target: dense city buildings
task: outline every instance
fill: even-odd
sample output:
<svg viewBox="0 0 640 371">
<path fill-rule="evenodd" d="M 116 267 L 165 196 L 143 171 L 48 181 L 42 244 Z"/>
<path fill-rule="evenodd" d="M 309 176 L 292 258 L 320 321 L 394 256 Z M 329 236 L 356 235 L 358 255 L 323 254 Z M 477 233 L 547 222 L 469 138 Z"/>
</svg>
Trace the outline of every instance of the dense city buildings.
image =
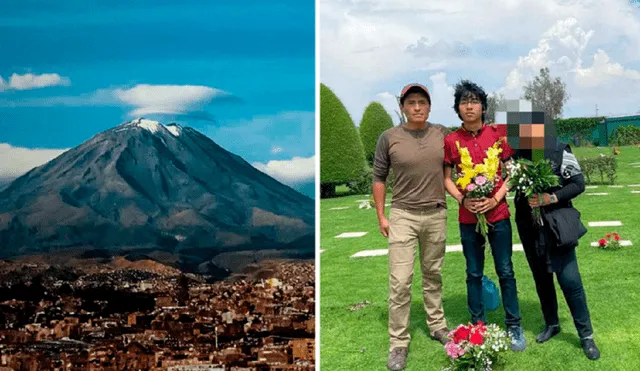
<svg viewBox="0 0 640 371">
<path fill-rule="evenodd" d="M 0 262 L 0 370 L 284 370 L 314 370 L 315 307 L 314 294 L 314 263 L 292 262 L 272 264 L 272 268 L 262 272 L 262 277 L 248 276 L 208 283 L 206 277 L 182 273 L 173 269 L 135 269 L 131 267 L 122 270 L 106 265 L 91 269 L 63 268 L 41 264 L 20 264 L 13 262 Z"/>
</svg>

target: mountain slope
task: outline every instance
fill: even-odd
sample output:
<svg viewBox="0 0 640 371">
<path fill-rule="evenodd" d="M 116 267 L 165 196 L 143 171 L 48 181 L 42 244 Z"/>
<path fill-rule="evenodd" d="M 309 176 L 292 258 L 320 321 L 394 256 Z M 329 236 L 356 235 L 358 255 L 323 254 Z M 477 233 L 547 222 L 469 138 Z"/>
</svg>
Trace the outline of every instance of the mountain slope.
<svg viewBox="0 0 640 371">
<path fill-rule="evenodd" d="M 0 256 L 36 252 L 47 252 L 69 247 L 108 248 L 156 248 L 174 250 L 201 248 L 231 249 L 250 246 L 287 244 L 314 234 L 314 201 L 256 169 L 240 157 L 227 151 L 194 129 L 175 125 L 164 126 L 154 121 L 137 119 L 98 134 L 84 143 L 20 177 L 0 192 Z"/>
</svg>

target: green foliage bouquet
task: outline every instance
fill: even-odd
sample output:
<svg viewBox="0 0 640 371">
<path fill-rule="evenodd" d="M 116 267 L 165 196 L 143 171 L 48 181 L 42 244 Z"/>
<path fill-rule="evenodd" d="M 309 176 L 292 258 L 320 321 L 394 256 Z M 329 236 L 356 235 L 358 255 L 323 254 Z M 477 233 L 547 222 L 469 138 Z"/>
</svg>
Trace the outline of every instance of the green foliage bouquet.
<svg viewBox="0 0 640 371">
<path fill-rule="evenodd" d="M 550 188 L 558 186 L 560 184 L 558 176 L 554 174 L 550 162 L 546 159 L 542 159 L 534 162 L 526 159 L 519 159 L 512 162 L 507 166 L 507 170 L 509 177 L 509 185 L 511 189 L 522 193 L 528 199 L 535 195 L 541 200 L 543 194 Z M 533 208 L 532 213 L 534 223 L 539 226 L 543 225 L 543 221 L 541 215 L 540 208 Z"/>
</svg>

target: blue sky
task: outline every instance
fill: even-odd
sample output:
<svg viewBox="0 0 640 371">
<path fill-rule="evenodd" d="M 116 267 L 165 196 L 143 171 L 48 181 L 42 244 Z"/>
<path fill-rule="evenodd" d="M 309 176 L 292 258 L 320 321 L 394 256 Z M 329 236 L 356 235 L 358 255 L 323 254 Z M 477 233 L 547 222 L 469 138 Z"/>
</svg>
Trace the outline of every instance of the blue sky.
<svg viewBox="0 0 640 371">
<path fill-rule="evenodd" d="M 627 0 L 593 1 L 543 0 L 493 0 L 490 7 L 462 0 L 438 1 L 408 0 L 403 1 L 381 0 L 362 2 L 350 2 L 339 0 L 319 0 L 321 53 L 320 64 L 321 82 L 332 88 L 345 105 L 356 125 L 360 123 L 365 108 L 371 101 L 380 101 L 397 123 L 398 106 L 395 97 L 406 83 L 419 82 L 430 88 L 432 99 L 430 121 L 456 127 L 460 123 L 453 108 L 453 88 L 460 79 L 469 79 L 481 85 L 487 93 L 500 92 L 508 99 L 520 99 L 524 85 L 538 74 L 541 68 L 548 67 L 553 77 L 560 77 L 566 84 L 569 98 L 564 107 L 563 117 L 580 117 L 597 115 L 609 116 L 632 115 L 640 112 L 640 104 L 637 99 L 640 82 L 640 2 Z"/>
<path fill-rule="evenodd" d="M 277 178 L 313 197 L 313 176 L 315 87 L 314 2 L 290 0 L 267 2 L 249 0 L 239 3 L 211 1 L 111 1 L 98 5 L 80 1 L 51 2 L 15 1 L 3 4 L 0 24 L 0 153 L 13 157 L 28 155 L 29 161 L 22 159 L 24 169 L 0 169 L 0 177 L 14 176 L 18 172 L 47 161 L 55 151 L 77 146 L 97 133 L 134 118 L 142 116 L 165 123 L 175 122 L 196 128 L 224 147 Z"/>
</svg>

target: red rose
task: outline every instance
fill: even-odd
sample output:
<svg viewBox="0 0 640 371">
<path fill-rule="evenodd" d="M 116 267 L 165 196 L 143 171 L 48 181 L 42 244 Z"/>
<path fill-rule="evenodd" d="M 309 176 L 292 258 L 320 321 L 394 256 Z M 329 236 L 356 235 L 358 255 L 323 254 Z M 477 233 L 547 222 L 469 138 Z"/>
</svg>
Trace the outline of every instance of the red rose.
<svg viewBox="0 0 640 371">
<path fill-rule="evenodd" d="M 605 239 L 600 239 L 599 241 L 599 245 L 602 246 L 606 246 L 607 242 Z"/>
<path fill-rule="evenodd" d="M 467 340 L 470 334 L 470 330 L 468 327 L 464 326 L 459 328 L 454 332 L 454 341 L 457 345 L 460 341 Z"/>
<path fill-rule="evenodd" d="M 609 233 L 607 233 L 606 236 L 607 239 L 611 238 L 611 234 Z"/>
<path fill-rule="evenodd" d="M 619 241 L 620 239 L 621 238 L 617 235 L 614 236 L 615 241 Z"/>
<path fill-rule="evenodd" d="M 475 345 L 482 345 L 483 343 L 483 337 L 480 333 L 476 332 L 472 334 L 470 338 L 470 342 Z"/>
</svg>

